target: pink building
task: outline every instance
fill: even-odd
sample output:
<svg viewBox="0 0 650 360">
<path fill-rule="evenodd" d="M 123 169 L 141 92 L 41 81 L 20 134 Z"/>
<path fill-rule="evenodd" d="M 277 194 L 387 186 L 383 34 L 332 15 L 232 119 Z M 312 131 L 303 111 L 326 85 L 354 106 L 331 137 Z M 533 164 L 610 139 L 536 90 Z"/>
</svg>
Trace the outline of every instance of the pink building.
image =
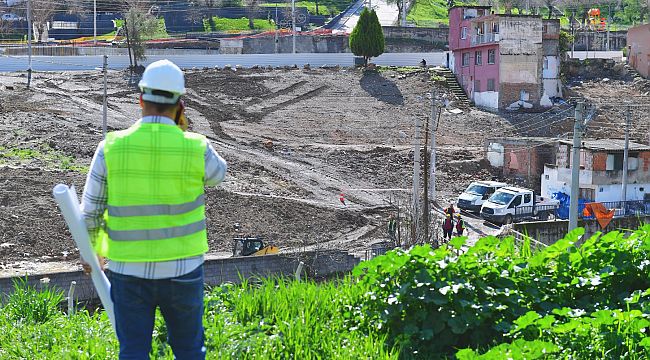
<svg viewBox="0 0 650 360">
<path fill-rule="evenodd" d="M 629 29 L 627 34 L 628 60 L 629 64 L 633 67 L 643 76 L 650 79 L 650 24 L 645 24 Z"/>
<path fill-rule="evenodd" d="M 451 53 L 449 65 L 468 96 L 477 106 L 495 109 L 506 109 L 510 110 L 529 109 L 539 110 L 552 105 L 551 98 L 561 96 L 561 83 L 559 79 L 560 64 L 559 59 L 559 20 L 542 20 L 541 16 L 495 14 L 489 6 L 459 6 L 449 9 L 449 46 Z"/>
</svg>

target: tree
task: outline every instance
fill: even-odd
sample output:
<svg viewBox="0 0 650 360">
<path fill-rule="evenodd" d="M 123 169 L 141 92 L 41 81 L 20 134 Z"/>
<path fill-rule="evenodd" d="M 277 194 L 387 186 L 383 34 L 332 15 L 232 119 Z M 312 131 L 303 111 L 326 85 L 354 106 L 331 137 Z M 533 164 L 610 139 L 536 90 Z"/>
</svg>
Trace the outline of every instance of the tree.
<svg viewBox="0 0 650 360">
<path fill-rule="evenodd" d="M 246 11 L 249 23 L 249 27 L 252 31 L 254 28 L 254 19 L 258 9 L 259 9 L 259 5 L 261 2 L 261 0 L 243 0 L 243 2 L 246 6 Z"/>
<path fill-rule="evenodd" d="M 32 21 L 34 29 L 31 29 L 36 32 L 35 37 L 36 42 L 47 42 L 46 30 L 48 29 L 48 23 L 53 15 L 58 8 L 59 4 L 50 0 L 32 0 L 31 5 Z"/>
<path fill-rule="evenodd" d="M 401 24 L 402 14 L 403 9 L 405 0 L 386 0 L 386 3 L 389 4 L 394 4 L 397 6 L 398 10 L 398 24 Z"/>
<path fill-rule="evenodd" d="M 370 11 L 366 8 L 360 14 L 359 20 L 352 32 L 349 39 L 349 44 L 352 51 L 356 56 L 362 56 L 364 59 L 364 66 L 367 67 L 369 59 L 380 55 L 384 52 L 385 41 L 382 29 L 375 11 L 374 10 Z"/>
<path fill-rule="evenodd" d="M 125 15 L 125 33 L 127 37 L 127 45 L 130 51 L 133 55 L 133 63 L 134 67 L 138 66 L 138 60 L 143 60 L 146 58 L 145 53 L 145 38 L 150 37 L 157 31 L 158 25 L 158 19 L 149 13 L 146 9 L 146 4 L 137 0 L 126 0 L 128 10 Z"/>
</svg>

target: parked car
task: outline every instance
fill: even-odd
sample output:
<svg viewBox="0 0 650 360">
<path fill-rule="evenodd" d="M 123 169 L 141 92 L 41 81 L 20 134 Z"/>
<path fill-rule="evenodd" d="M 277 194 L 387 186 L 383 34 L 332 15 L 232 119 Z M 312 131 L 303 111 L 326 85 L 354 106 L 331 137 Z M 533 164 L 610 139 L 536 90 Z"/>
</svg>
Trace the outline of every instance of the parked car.
<svg viewBox="0 0 650 360">
<path fill-rule="evenodd" d="M 476 182 L 472 182 L 464 192 L 458 197 L 457 204 L 458 208 L 464 210 L 474 212 L 480 212 L 481 207 L 486 200 L 499 189 L 508 185 L 506 183 L 493 181 L 478 181 Z"/>
<path fill-rule="evenodd" d="M 25 20 L 25 18 L 19 16 L 13 13 L 6 13 L 2 15 L 1 20 L 6 21 L 16 21 Z"/>
<path fill-rule="evenodd" d="M 526 220 L 546 220 L 555 218 L 557 210 L 559 206 L 559 201 L 554 199 L 546 198 L 536 195 L 532 190 L 523 188 L 513 187 L 503 187 L 495 192 L 482 206 L 480 214 L 482 218 L 495 223 L 504 224 Z"/>
</svg>

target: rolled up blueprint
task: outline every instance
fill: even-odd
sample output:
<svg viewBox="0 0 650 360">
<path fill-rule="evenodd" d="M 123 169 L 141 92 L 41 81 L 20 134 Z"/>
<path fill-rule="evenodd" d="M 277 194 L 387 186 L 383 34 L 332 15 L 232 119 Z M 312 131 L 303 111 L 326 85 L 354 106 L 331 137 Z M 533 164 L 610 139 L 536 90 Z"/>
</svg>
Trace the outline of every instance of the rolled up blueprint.
<svg viewBox="0 0 650 360">
<path fill-rule="evenodd" d="M 110 283 L 100 266 L 97 256 L 93 250 L 87 228 L 80 209 L 78 197 L 74 189 L 62 184 L 57 184 L 53 190 L 53 195 L 62 213 L 82 257 L 91 267 L 91 278 L 111 324 L 115 327 L 113 307 L 113 303 L 110 297 Z"/>
</svg>

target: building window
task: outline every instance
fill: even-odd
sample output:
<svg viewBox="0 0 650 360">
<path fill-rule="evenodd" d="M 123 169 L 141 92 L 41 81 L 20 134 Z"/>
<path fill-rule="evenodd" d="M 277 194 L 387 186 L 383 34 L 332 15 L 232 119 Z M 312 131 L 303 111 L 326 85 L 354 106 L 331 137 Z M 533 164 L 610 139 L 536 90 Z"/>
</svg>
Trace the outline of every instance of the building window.
<svg viewBox="0 0 650 360">
<path fill-rule="evenodd" d="M 495 33 L 499 33 L 499 24 L 497 22 L 493 22 L 492 25 L 492 32 Z"/>
<path fill-rule="evenodd" d="M 476 51 L 475 54 L 475 65 L 482 65 L 482 51 Z"/>
<path fill-rule="evenodd" d="M 462 27 L 461 32 L 461 39 L 466 39 L 467 37 L 467 27 Z"/>
<path fill-rule="evenodd" d="M 493 49 L 489 50 L 488 51 L 488 64 L 495 64 L 495 50 Z"/>
<path fill-rule="evenodd" d="M 544 57 L 543 64 L 543 69 L 546 70 L 549 68 L 549 62 L 547 57 Z"/>
<path fill-rule="evenodd" d="M 475 80 L 474 83 L 474 92 L 480 92 L 480 80 Z"/>
<path fill-rule="evenodd" d="M 495 91 L 495 80 L 493 79 L 488 79 L 487 82 L 487 91 Z"/>
<path fill-rule="evenodd" d="M 548 25 L 544 24 L 546 25 L 543 25 L 543 34 L 547 34 L 548 32 Z"/>
<path fill-rule="evenodd" d="M 470 53 L 468 52 L 464 52 L 462 56 L 462 66 L 465 67 L 469 66 L 470 60 Z"/>
<path fill-rule="evenodd" d="M 591 201 L 595 200 L 595 191 L 594 189 L 586 188 L 579 188 L 579 197 L 580 199 L 591 200 Z"/>
</svg>

